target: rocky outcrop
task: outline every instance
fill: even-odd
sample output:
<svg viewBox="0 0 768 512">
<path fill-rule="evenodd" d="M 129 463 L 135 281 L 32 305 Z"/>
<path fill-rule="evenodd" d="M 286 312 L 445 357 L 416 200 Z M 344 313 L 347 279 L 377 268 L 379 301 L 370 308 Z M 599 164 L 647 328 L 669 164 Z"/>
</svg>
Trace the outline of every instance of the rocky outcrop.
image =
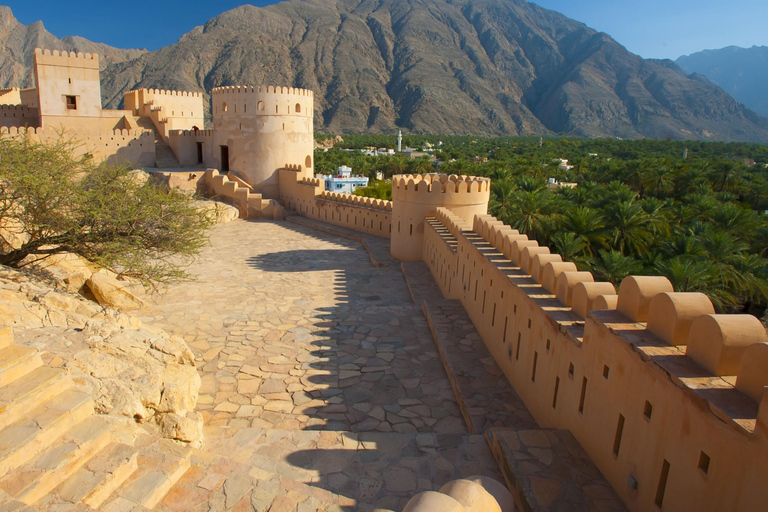
<svg viewBox="0 0 768 512">
<path fill-rule="evenodd" d="M 139 297 L 142 291 L 141 286 L 137 283 L 126 280 L 119 280 L 115 274 L 102 269 L 92 274 L 85 283 L 99 304 L 103 306 L 118 309 L 124 311 L 128 311 L 138 309 L 144 304 Z"/>
<path fill-rule="evenodd" d="M 62 361 L 75 381 L 89 389 L 99 413 L 131 418 L 142 423 L 155 422 L 165 437 L 198 444 L 202 439 L 202 416 L 195 412 L 200 382 L 192 353 L 182 338 L 142 326 L 139 320 L 113 308 L 101 306 L 77 294 L 55 291 L 51 285 L 30 275 L 0 266 L 0 325 L 11 326 L 21 341 L 27 331 L 44 330 L 49 333 L 46 344 L 41 347 L 32 343 Z"/>
</svg>

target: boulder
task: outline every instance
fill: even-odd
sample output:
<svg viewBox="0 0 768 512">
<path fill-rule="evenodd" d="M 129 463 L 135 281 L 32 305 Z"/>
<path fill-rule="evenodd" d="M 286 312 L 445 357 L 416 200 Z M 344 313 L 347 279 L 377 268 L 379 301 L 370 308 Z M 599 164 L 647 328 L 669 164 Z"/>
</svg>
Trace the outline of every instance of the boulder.
<svg viewBox="0 0 768 512">
<path fill-rule="evenodd" d="M 100 305 L 114 308 L 126 311 L 137 309 L 143 306 L 143 302 L 136 295 L 138 291 L 136 284 L 132 282 L 119 280 L 115 275 L 101 269 L 100 271 L 92 274 L 85 284 L 92 293 Z"/>
<path fill-rule="evenodd" d="M 197 412 L 189 412 L 184 416 L 173 413 L 163 414 L 158 421 L 163 437 L 193 444 L 198 447 L 202 444 L 203 436 L 203 419 L 201 414 Z"/>
<path fill-rule="evenodd" d="M 202 214 L 207 216 L 213 222 L 217 224 L 230 222 L 239 218 L 240 214 L 239 210 L 233 206 L 219 201 L 207 200 L 200 200 L 195 201 L 195 205 Z"/>
</svg>

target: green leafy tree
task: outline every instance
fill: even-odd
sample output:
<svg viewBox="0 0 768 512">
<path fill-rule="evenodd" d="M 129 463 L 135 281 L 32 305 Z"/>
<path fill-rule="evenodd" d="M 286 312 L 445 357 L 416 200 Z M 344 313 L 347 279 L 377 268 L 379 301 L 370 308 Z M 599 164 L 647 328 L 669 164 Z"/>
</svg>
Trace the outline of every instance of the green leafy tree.
<svg viewBox="0 0 768 512">
<path fill-rule="evenodd" d="M 73 157 L 71 144 L 62 142 L 50 145 L 37 144 L 27 140 L 1 139 L 0 144 L 0 237 L 4 243 L 0 245 L 0 264 L 19 267 L 29 255 L 43 256 L 63 252 L 76 253 L 104 267 L 151 284 L 168 282 L 186 277 L 182 267 L 184 262 L 198 253 L 207 241 L 206 232 L 212 221 L 195 207 L 192 199 L 180 193 L 162 190 L 148 181 L 140 181 L 124 167 L 95 167 L 90 159 Z"/>
</svg>

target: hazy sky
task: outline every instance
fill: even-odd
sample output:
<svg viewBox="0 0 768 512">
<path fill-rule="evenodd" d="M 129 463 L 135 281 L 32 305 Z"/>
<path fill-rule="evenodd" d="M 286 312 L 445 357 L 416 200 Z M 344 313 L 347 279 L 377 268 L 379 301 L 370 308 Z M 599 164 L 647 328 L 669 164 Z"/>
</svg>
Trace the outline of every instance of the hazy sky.
<svg viewBox="0 0 768 512">
<path fill-rule="evenodd" d="M 537 0 L 538 5 L 558 11 L 593 28 L 607 33 L 632 52 L 647 58 L 674 58 L 705 49 L 713 49 L 733 45 L 747 47 L 754 45 L 768 45 L 768 0 L 732 0 L 728 1 L 694 0 Z M 90 40 L 124 48 L 143 47 L 153 50 L 176 42 L 180 36 L 218 14 L 243 3 L 235 0 L 167 2 L 159 1 L 137 2 L 135 12 L 130 8 L 131 2 L 37 0 L 7 1 L 17 19 L 27 25 L 41 18 L 48 30 L 58 37 L 77 34 Z M 267 0 L 249 2 L 257 7 L 277 2 Z"/>
</svg>

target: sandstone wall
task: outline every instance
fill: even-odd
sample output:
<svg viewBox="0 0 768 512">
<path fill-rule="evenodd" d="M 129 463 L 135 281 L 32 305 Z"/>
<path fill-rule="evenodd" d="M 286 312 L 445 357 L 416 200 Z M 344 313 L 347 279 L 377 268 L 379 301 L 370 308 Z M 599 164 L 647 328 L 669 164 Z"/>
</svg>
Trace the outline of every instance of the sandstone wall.
<svg viewBox="0 0 768 512">
<path fill-rule="evenodd" d="M 305 178 L 298 169 L 280 169 L 279 174 L 280 197 L 285 207 L 306 217 L 378 236 L 390 238 L 393 202 L 346 194 L 326 192 L 322 181 L 314 178 Z"/>
<path fill-rule="evenodd" d="M 756 318 L 745 315 L 729 319 L 715 314 L 707 298 L 674 293 L 666 278 L 626 278 L 617 296 L 609 283 L 594 283 L 590 274 L 582 272 L 491 217 L 477 217 L 472 226 L 442 207 L 425 225 L 424 252 L 426 262 L 445 295 L 460 300 L 495 359 L 542 428 L 569 429 L 631 510 L 670 510 L 683 511 L 758 510 L 768 501 L 768 488 L 762 484 L 768 474 L 768 394 L 762 392 L 768 381 L 768 344 Z"/>
</svg>

